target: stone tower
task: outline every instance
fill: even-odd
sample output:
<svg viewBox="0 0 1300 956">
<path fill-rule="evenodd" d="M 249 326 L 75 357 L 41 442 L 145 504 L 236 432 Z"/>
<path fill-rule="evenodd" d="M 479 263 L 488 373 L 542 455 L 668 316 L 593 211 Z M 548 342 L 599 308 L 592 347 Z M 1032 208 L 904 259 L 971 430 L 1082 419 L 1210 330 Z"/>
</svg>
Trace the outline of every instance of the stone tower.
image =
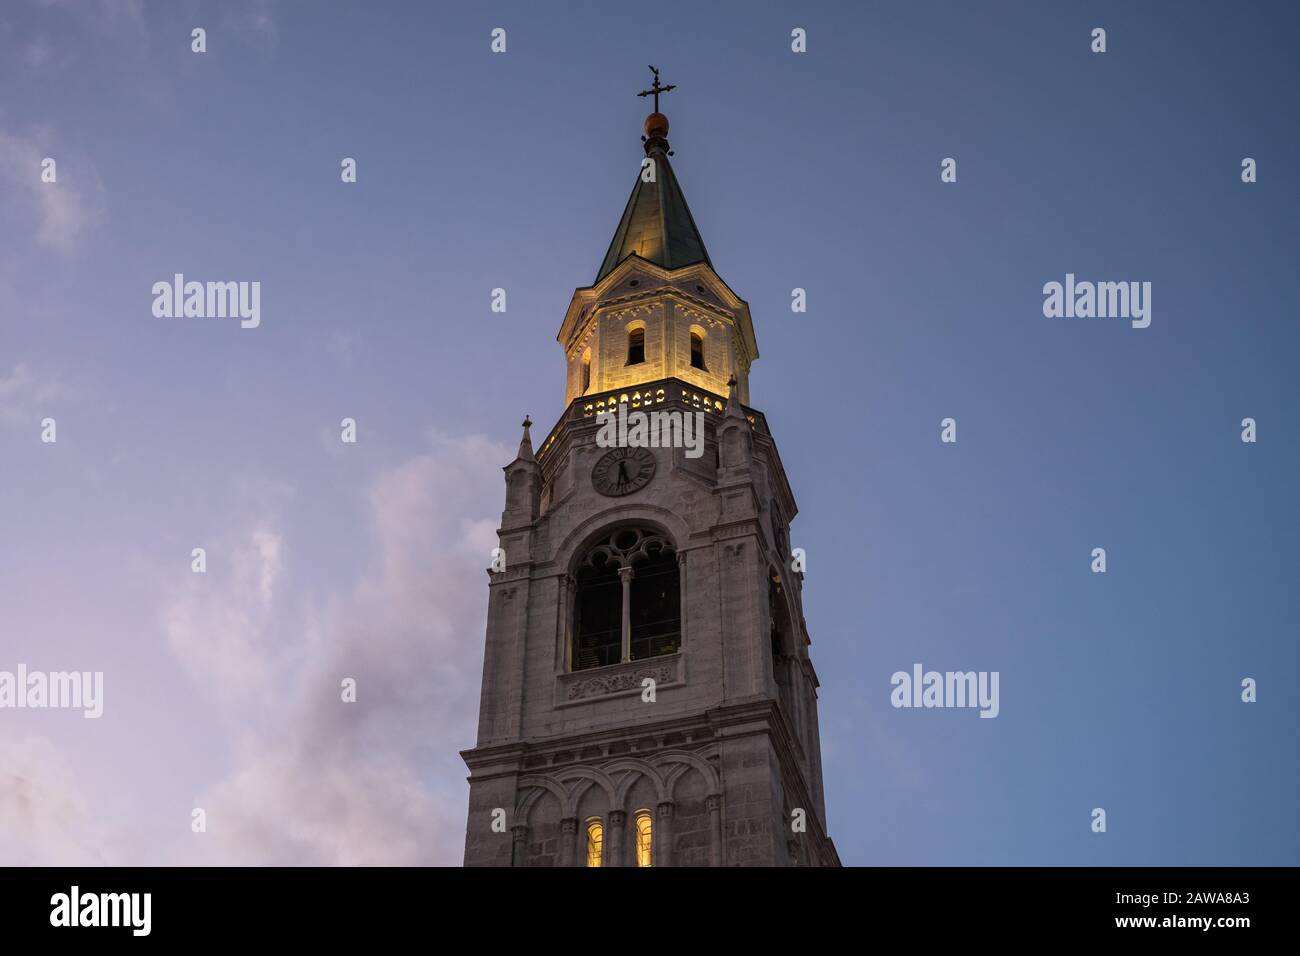
<svg viewBox="0 0 1300 956">
<path fill-rule="evenodd" d="M 802 608 L 802 575 L 791 555 L 789 527 L 797 508 L 764 414 L 749 405 L 748 372 L 758 353 L 748 306 L 716 275 L 668 158 L 668 120 L 656 110 L 645 120 L 645 160 L 594 284 L 576 290 L 558 335 L 567 363 L 565 410 L 535 451 L 526 419 L 517 458 L 504 468 L 506 497 L 490 588 L 477 746 L 462 753 L 471 773 L 465 864 L 507 866 L 838 866 L 825 818 L 814 670 Z M 635 446 L 635 428 L 611 445 L 606 422 L 611 411 L 632 422 L 639 411 L 682 426 Z"/>
</svg>

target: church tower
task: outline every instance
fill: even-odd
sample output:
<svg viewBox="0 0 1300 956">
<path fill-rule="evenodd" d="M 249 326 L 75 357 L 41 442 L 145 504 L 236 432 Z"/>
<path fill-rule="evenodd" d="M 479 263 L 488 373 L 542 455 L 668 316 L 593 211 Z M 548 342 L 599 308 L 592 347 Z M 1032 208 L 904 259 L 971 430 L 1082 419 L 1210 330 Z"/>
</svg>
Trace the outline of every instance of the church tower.
<svg viewBox="0 0 1300 956">
<path fill-rule="evenodd" d="M 576 290 L 557 337 L 566 360 L 565 410 L 534 450 L 527 418 L 516 459 L 505 467 L 505 501 L 490 588 L 477 746 L 462 753 L 471 774 L 465 861 L 466 866 L 839 866 L 826 826 L 814 672 L 802 607 L 802 572 L 788 542 L 796 504 L 764 415 L 749 405 L 749 369 L 759 354 L 748 307 L 715 272 L 672 167 L 667 118 L 658 111 L 659 77 L 655 73 L 655 111 L 645 120 L 644 153 L 632 192 L 593 284 Z M 637 430 L 637 412 L 665 427 Z M 624 432 L 609 426 L 611 414 L 633 424 Z"/>
</svg>

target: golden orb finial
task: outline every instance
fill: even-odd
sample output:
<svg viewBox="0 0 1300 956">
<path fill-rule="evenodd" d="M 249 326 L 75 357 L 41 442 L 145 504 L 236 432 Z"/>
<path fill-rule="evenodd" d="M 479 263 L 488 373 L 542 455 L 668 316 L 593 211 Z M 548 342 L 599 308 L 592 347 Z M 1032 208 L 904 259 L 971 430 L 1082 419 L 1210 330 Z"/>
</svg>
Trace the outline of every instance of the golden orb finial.
<svg viewBox="0 0 1300 956">
<path fill-rule="evenodd" d="M 647 137 L 665 137 L 669 129 L 669 122 L 667 117 L 663 113 L 657 112 L 653 112 L 646 117 L 644 125 L 645 133 Z"/>
</svg>

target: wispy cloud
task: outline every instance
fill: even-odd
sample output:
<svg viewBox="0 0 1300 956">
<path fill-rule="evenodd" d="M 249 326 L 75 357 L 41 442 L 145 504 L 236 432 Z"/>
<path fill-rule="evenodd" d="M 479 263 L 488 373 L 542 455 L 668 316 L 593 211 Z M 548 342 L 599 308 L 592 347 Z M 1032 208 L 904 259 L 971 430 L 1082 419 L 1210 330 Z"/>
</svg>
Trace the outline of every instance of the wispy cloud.
<svg viewBox="0 0 1300 956">
<path fill-rule="evenodd" d="M 70 251 L 83 231 L 102 217 L 103 185 L 92 165 L 55 148 L 49 128 L 42 128 L 31 133 L 21 134 L 0 129 L 0 209 L 10 223 L 26 220 L 35 226 L 35 240 L 39 245 L 65 252 Z M 42 182 L 42 162 L 46 157 L 56 160 L 57 178 L 55 182 Z"/>
<path fill-rule="evenodd" d="M 96 30 L 103 33 L 111 33 L 123 30 L 145 32 L 144 0 L 38 0 L 38 4 L 43 7 L 67 10 L 81 16 Z"/>
<path fill-rule="evenodd" d="M 41 418 L 52 413 L 58 403 L 74 400 L 79 396 L 75 388 L 55 377 L 38 373 L 24 363 L 17 363 L 8 374 L 0 372 L 0 424 L 16 427 L 30 426 L 34 428 Z"/>
<path fill-rule="evenodd" d="M 208 812 L 209 830 L 196 841 L 206 861 L 241 864 L 459 864 L 462 849 L 467 788 L 458 751 L 473 744 L 482 653 L 487 564 L 500 503 L 500 463 L 509 459 L 509 449 L 479 437 L 434 437 L 433 448 L 380 475 L 369 492 L 369 509 L 378 557 L 375 565 L 354 587 L 307 609 L 301 628 L 280 628 L 272 651 L 269 619 L 258 610 L 275 602 L 280 562 L 291 565 L 281 542 L 247 540 L 239 560 L 249 562 L 244 581 L 213 605 L 199 602 L 180 613 L 185 628 L 197 629 L 172 645 L 190 668 L 210 666 L 198 644 L 233 629 L 208 681 L 241 680 L 246 673 L 271 672 L 291 678 L 281 707 L 244 724 L 234 734 L 234 770 L 194 800 Z M 357 702 L 345 704 L 340 693 L 344 677 L 356 680 Z M 216 688 L 237 718 L 236 695 Z M 277 653 L 301 662 L 288 669 Z"/>
<path fill-rule="evenodd" d="M 68 762 L 49 739 L 41 737 L 16 737 L 6 734 L 0 737 L 0 858 L 6 865 L 27 866 L 54 866 L 100 865 L 107 863 L 103 850 L 104 839 L 83 795 L 83 789 Z"/>
<path fill-rule="evenodd" d="M 227 6 L 224 10 L 222 23 L 225 28 L 254 36 L 273 48 L 277 40 L 277 29 L 271 0 L 249 0 L 244 6 Z"/>
<path fill-rule="evenodd" d="M 29 69 L 38 69 L 50 62 L 54 54 L 54 49 L 45 38 L 38 36 L 25 46 L 23 52 L 23 61 Z"/>
<path fill-rule="evenodd" d="M 190 574 L 182 593 L 170 600 L 161 612 L 162 624 L 170 650 L 200 688 L 234 711 L 265 698 L 271 685 L 274 660 L 270 641 L 272 614 L 277 580 L 282 569 L 282 538 L 268 527 L 257 526 L 238 545 L 211 549 L 212 568 L 205 574 Z"/>
</svg>

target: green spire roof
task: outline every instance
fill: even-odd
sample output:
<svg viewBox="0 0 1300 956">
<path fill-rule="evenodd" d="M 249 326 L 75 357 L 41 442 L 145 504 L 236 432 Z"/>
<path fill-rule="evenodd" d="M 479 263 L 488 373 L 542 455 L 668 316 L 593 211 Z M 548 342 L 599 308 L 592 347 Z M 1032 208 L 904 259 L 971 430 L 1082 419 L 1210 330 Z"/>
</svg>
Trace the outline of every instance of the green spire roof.
<svg viewBox="0 0 1300 956">
<path fill-rule="evenodd" d="M 655 182 L 645 182 L 640 168 L 633 189 L 596 279 L 598 283 L 627 257 L 634 254 L 667 269 L 673 269 L 699 262 L 711 264 L 703 242 L 668 159 L 667 120 L 662 114 L 654 113 L 646 120 L 645 152 L 654 162 Z"/>
</svg>

